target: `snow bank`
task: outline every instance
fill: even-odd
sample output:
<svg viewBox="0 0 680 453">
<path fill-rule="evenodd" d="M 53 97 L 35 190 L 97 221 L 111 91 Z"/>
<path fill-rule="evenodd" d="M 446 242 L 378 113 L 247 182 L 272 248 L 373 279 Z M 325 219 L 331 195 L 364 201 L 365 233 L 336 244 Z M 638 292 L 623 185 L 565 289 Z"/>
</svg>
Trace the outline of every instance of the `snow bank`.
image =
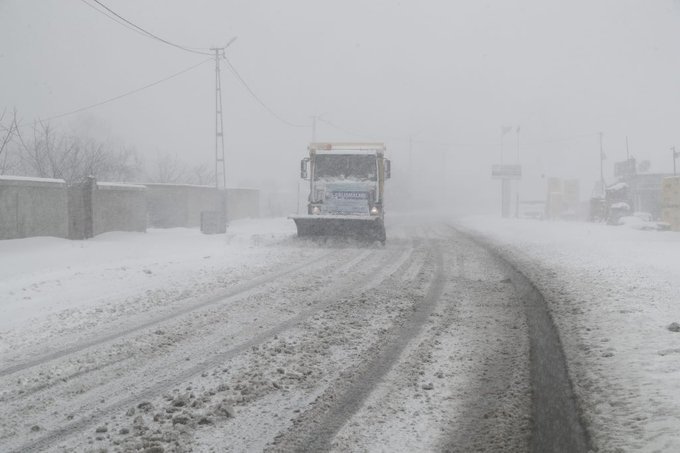
<svg viewBox="0 0 680 453">
<path fill-rule="evenodd" d="M 487 238 L 535 282 L 546 298 L 563 342 L 572 380 L 596 447 L 601 451 L 680 451 L 680 333 L 673 331 L 672 323 L 680 321 L 680 233 L 648 231 L 594 224 L 553 222 L 477 217 L 460 220 L 459 225 Z"/>
<path fill-rule="evenodd" d="M 0 241 L 0 350 L 3 349 L 2 332 L 11 329 L 20 329 L 24 326 L 44 320 L 64 310 L 88 310 L 141 293 L 157 290 L 168 292 L 198 285 L 211 272 L 235 272 L 243 267 L 265 265 L 273 261 L 273 248 L 266 245 L 284 242 L 296 233 L 293 222 L 286 219 L 272 219 L 258 221 L 233 221 L 225 235 L 204 235 L 196 228 L 149 229 L 147 233 L 125 232 L 109 232 L 84 241 L 72 241 L 57 238 L 41 237 Z"/>
</svg>

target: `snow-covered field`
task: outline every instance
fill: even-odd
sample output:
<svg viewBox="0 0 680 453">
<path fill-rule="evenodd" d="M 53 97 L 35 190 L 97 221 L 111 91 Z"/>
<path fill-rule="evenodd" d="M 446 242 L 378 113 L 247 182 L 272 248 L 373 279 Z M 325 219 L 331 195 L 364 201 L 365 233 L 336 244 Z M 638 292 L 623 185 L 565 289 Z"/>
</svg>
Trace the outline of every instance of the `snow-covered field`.
<svg viewBox="0 0 680 453">
<path fill-rule="evenodd" d="M 86 241 L 76 241 L 47 237 L 0 241 L 0 332 L 65 311 L 71 315 L 82 310 L 84 315 L 109 301 L 124 299 L 126 295 L 157 293 L 158 297 L 144 298 L 145 304 L 161 298 L 167 299 L 176 291 L 187 293 L 193 287 L 205 290 L 202 286 L 209 275 L 221 271 L 232 279 L 238 278 L 239 272 L 246 268 L 276 264 L 271 248 L 257 246 L 292 236 L 295 232 L 294 226 L 277 220 L 240 221 L 231 226 L 227 235 L 203 235 L 196 229 L 158 229 L 143 233 L 116 232 L 106 233 Z M 134 306 L 140 310 L 139 302 Z M 72 320 L 77 316 L 68 316 Z"/>
<path fill-rule="evenodd" d="M 570 374 L 595 445 L 602 451 L 680 451 L 680 326 L 673 323 L 680 323 L 680 233 L 648 231 L 594 224 L 475 217 L 458 221 L 460 225 L 492 242 L 505 257 L 516 264 L 537 286 L 547 299 L 567 356 Z"/>
<path fill-rule="evenodd" d="M 36 365 L 36 374 L 22 383 L 11 372 L 12 389 L 0 389 L 0 399 L 10 405 L 22 400 L 54 405 L 57 398 L 72 398 L 62 409 L 98 412 L 99 398 L 110 413 L 109 432 L 97 436 L 114 441 L 113 426 L 124 426 L 126 403 L 138 391 L 149 399 L 137 403 L 162 407 L 165 398 L 146 391 L 133 370 L 145 369 L 164 374 L 164 362 L 173 364 L 175 376 L 200 372 L 191 378 L 194 388 L 204 388 L 205 407 L 212 407 L 215 393 L 242 391 L 238 422 L 194 431 L 193 446 L 200 449 L 230 442 L 230 450 L 240 451 L 256 445 L 259 450 L 317 399 L 325 404 L 342 395 L 327 394 L 347 371 L 344 367 L 371 359 L 367 341 L 375 341 L 427 291 L 431 249 L 416 244 L 440 244 L 447 278 L 440 302 L 431 301 L 433 313 L 381 380 L 383 386 L 368 394 L 349 423 L 339 428 L 332 449 L 344 451 L 357 448 L 409 450 L 440 445 L 438 421 L 448 420 L 447 426 L 463 426 L 460 414 L 483 410 L 469 400 L 481 365 L 498 363 L 488 357 L 510 357 L 500 337 L 518 353 L 508 365 L 521 363 L 527 345 L 520 345 L 513 314 L 500 314 L 507 301 L 499 296 L 505 276 L 474 249 L 442 227 L 420 227 L 415 224 L 388 229 L 387 248 L 323 247 L 295 239 L 295 225 L 287 219 L 262 219 L 233 222 L 226 235 L 207 236 L 194 229 L 151 230 L 147 233 L 108 233 L 87 241 L 40 238 L 0 241 L 0 366 L 4 370 L 78 347 L 72 359 Z M 680 451 L 680 331 L 680 267 L 680 234 L 591 224 L 473 217 L 450 222 L 489 243 L 533 281 L 546 298 L 561 337 L 582 415 L 598 451 Z M 58 428 L 75 413 L 66 411 L 53 420 L 47 411 L 7 406 L 2 435 L 16 446 Z M 87 353 L 88 340 L 131 329 L 123 342 L 98 343 L 93 354 Z M 221 360 L 237 352 L 228 368 L 203 368 L 193 360 Z M 108 392 L 102 382 L 87 377 L 100 367 L 120 395 Z M 226 297 L 225 288 L 240 291 L 229 305 L 210 306 L 211 300 Z M 514 367 L 515 380 L 527 383 L 526 368 Z M 143 328 L 149 319 L 164 321 L 146 333 Z M 507 405 L 524 404 L 523 388 Z M 508 417 L 506 431 L 524 426 Z M 193 310 L 188 316 L 173 317 L 187 306 Z M 78 452 L 83 445 L 77 438 L 69 447 Z M 24 387 L 37 396 L 22 397 Z M 481 299 L 501 305 L 479 305 Z"/>
</svg>

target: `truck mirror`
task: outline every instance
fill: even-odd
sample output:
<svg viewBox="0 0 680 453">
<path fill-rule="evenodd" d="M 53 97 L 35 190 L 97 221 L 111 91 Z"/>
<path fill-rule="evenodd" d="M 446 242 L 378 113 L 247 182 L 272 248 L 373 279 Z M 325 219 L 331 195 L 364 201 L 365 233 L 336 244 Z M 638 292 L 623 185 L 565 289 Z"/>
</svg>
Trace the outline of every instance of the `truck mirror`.
<svg viewBox="0 0 680 453">
<path fill-rule="evenodd" d="M 391 177 L 391 163 L 389 159 L 385 159 L 385 178 L 388 179 Z"/>
<path fill-rule="evenodd" d="M 300 173 L 302 179 L 307 179 L 308 177 L 308 166 L 309 158 L 306 158 L 301 160 L 301 164 Z"/>
</svg>

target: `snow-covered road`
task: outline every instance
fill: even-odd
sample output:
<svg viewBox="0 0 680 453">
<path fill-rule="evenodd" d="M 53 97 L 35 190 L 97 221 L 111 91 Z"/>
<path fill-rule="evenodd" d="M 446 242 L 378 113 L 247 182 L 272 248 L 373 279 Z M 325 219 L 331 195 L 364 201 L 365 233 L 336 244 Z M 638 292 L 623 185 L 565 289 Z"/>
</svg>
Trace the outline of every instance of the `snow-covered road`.
<svg viewBox="0 0 680 453">
<path fill-rule="evenodd" d="M 322 450 L 347 451 L 528 450 L 530 433 L 529 344 L 522 306 L 504 268 L 488 252 L 441 223 L 422 225 L 401 221 L 391 226 L 388 246 L 303 241 L 295 238 L 292 222 L 280 219 L 236 222 L 225 236 L 204 236 L 193 230 L 178 230 L 107 234 L 82 243 L 43 238 L 0 242 L 0 444 L 2 451 L 259 451 Z"/>
<path fill-rule="evenodd" d="M 557 327 L 567 360 L 570 375 L 584 421 L 591 436 L 593 448 L 605 452 L 680 452 L 680 234 L 667 231 L 643 231 L 621 226 L 572 222 L 555 222 L 477 217 L 456 221 L 458 225 L 479 237 L 516 266 L 533 282 L 545 297 L 551 315 Z"/>
<path fill-rule="evenodd" d="M 590 224 L 470 218 L 446 222 L 414 220 L 420 216 L 390 217 L 388 246 L 298 240 L 292 222 L 282 219 L 234 222 L 226 235 L 206 236 L 194 230 L 152 230 L 147 233 L 111 233 L 83 242 L 38 238 L 0 242 L 0 451 L 404 451 L 536 451 L 539 434 L 568 425 L 584 425 L 592 451 L 680 451 L 680 362 L 680 234 Z M 540 363 L 535 352 L 546 347 L 549 335 L 537 329 L 533 315 L 541 304 L 557 330 L 578 411 L 575 418 L 554 412 L 570 394 L 568 388 L 559 389 L 560 359 Z M 453 224 L 469 232 L 483 247 L 449 227 Z M 514 264 L 510 269 L 496 255 Z"/>
</svg>

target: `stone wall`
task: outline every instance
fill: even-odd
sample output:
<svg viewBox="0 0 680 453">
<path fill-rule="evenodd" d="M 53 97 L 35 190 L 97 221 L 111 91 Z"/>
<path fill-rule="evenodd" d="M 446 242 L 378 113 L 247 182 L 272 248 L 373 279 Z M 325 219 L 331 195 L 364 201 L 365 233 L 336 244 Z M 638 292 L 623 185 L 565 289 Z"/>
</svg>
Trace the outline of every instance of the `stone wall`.
<svg viewBox="0 0 680 453">
<path fill-rule="evenodd" d="M 63 180 L 9 176 L 0 176 L 0 239 L 11 239 L 38 236 L 51 236 L 64 238 L 68 237 L 68 197 L 66 184 Z"/>
</svg>

